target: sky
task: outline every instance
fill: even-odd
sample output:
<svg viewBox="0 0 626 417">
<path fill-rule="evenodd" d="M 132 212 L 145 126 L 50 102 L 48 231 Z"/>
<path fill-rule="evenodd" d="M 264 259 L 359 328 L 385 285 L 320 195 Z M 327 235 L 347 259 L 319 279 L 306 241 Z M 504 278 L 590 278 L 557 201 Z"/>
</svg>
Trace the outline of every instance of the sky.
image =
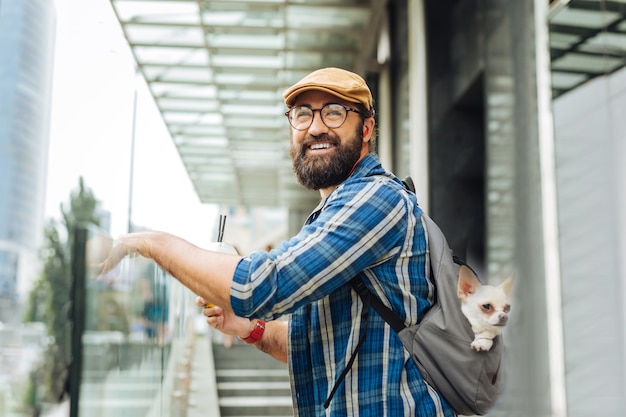
<svg viewBox="0 0 626 417">
<path fill-rule="evenodd" d="M 78 187 L 79 177 L 83 177 L 85 184 L 111 215 L 111 235 L 115 237 L 127 232 L 130 200 L 130 213 L 134 224 L 176 234 L 198 245 L 204 245 L 214 240 L 213 229 L 218 209 L 213 205 L 204 205 L 200 203 L 156 106 L 141 75 L 136 73 L 134 60 L 108 0 L 56 0 L 57 19 L 45 217 L 60 218 L 60 204 L 68 204 L 70 193 Z M 131 175 L 131 159 L 134 135 L 134 163 Z M 133 104 L 137 97 L 136 112 Z M 133 193 L 130 197 L 131 179 Z"/>
</svg>

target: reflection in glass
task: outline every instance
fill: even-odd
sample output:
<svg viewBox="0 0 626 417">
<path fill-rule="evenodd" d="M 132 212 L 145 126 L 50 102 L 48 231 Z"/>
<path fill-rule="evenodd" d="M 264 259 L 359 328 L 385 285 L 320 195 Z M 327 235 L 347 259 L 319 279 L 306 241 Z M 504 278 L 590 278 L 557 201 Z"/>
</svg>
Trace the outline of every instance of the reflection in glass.
<svg viewBox="0 0 626 417">
<path fill-rule="evenodd" d="M 121 415 L 125 416 L 170 415 L 185 415 L 190 375 L 190 357 L 192 328 L 186 325 L 188 316 L 197 310 L 193 304 L 193 295 L 150 260 L 137 256 L 126 257 L 115 269 L 99 277 L 99 265 L 106 255 L 112 243 L 109 237 L 90 229 L 78 234 L 75 259 L 74 360 L 74 385 L 72 414 L 82 416 L 102 416 Z M 82 248 L 85 256 L 81 256 L 81 235 L 84 240 Z"/>
</svg>

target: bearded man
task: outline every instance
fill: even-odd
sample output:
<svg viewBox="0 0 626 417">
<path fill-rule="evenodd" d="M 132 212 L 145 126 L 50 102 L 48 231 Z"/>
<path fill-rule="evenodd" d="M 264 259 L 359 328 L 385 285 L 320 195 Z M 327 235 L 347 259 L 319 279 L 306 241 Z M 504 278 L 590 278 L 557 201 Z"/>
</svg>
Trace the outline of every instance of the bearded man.
<svg viewBox="0 0 626 417">
<path fill-rule="evenodd" d="M 212 304 L 203 311 L 209 324 L 227 334 L 234 335 L 289 365 L 295 416 L 454 416 L 453 412 L 442 397 L 426 383 L 398 337 L 380 316 L 366 309 L 349 282 L 357 276 L 410 326 L 418 322 L 433 300 L 427 260 L 428 248 L 420 209 L 413 193 L 406 192 L 401 181 L 382 167 L 374 151 L 375 124 L 372 94 L 365 81 L 357 74 L 339 68 L 323 68 L 308 75 L 284 92 L 287 115 L 291 128 L 291 154 L 295 175 L 301 184 L 320 193 L 321 200 L 298 234 L 269 252 L 257 251 L 243 257 L 208 251 L 167 233 L 155 232 L 132 234 L 121 237 L 106 263 L 105 269 L 111 268 L 127 253 L 138 253 L 154 260 L 174 277 L 197 294 L 199 305 Z M 276 320 L 288 315 L 289 321 Z M 358 344 L 358 355 L 353 355 Z"/>
</svg>

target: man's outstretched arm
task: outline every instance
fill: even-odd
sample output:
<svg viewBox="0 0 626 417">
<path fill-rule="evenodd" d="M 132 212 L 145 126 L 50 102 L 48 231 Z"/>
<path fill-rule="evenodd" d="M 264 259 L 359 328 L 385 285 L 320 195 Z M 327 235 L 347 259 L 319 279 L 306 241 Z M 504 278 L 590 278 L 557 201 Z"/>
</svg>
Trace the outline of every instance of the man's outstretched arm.
<svg viewBox="0 0 626 417">
<path fill-rule="evenodd" d="M 210 251 L 198 247 L 183 239 L 164 232 L 139 232 L 125 235 L 116 240 L 111 251 L 102 264 L 102 270 L 103 274 L 116 266 L 125 256 L 137 254 L 155 261 L 159 266 L 178 280 L 193 292 L 211 303 L 221 306 L 228 310 L 232 310 L 230 302 L 230 289 L 235 269 L 241 257 L 239 256 Z"/>
</svg>

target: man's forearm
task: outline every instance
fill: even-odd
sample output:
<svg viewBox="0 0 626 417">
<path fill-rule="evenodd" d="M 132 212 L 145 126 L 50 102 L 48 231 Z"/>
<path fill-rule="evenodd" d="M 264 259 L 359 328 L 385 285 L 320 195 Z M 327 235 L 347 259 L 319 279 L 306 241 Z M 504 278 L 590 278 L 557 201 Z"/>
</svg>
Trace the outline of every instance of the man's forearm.
<svg viewBox="0 0 626 417">
<path fill-rule="evenodd" d="M 122 246 L 122 250 L 127 249 L 131 252 L 136 252 L 145 257 L 153 259 L 157 264 L 196 294 L 201 296 L 208 302 L 221 306 L 232 311 L 230 303 L 230 289 L 235 269 L 241 257 L 237 256 L 210 251 L 200 248 L 182 239 L 167 233 L 155 232 L 146 232 L 123 236 L 119 241 Z"/>
<path fill-rule="evenodd" d="M 104 269 L 109 269 L 118 263 L 123 257 L 133 253 L 137 253 L 147 258 L 153 259 L 159 266 L 178 280 L 197 295 L 201 296 L 204 302 L 217 305 L 233 314 L 230 298 L 230 290 L 235 269 L 241 257 L 202 249 L 180 238 L 170 234 L 159 232 L 144 232 L 122 236 L 105 263 Z M 288 322 L 277 320 L 266 323 L 266 331 L 258 342 L 254 343 L 255 347 L 281 361 L 287 363 Z"/>
<path fill-rule="evenodd" d="M 266 328 L 262 338 L 253 345 L 258 349 L 270 355 L 276 359 L 286 363 L 288 362 L 287 346 L 288 344 L 288 323 L 280 320 L 275 320 L 266 323 Z"/>
</svg>

